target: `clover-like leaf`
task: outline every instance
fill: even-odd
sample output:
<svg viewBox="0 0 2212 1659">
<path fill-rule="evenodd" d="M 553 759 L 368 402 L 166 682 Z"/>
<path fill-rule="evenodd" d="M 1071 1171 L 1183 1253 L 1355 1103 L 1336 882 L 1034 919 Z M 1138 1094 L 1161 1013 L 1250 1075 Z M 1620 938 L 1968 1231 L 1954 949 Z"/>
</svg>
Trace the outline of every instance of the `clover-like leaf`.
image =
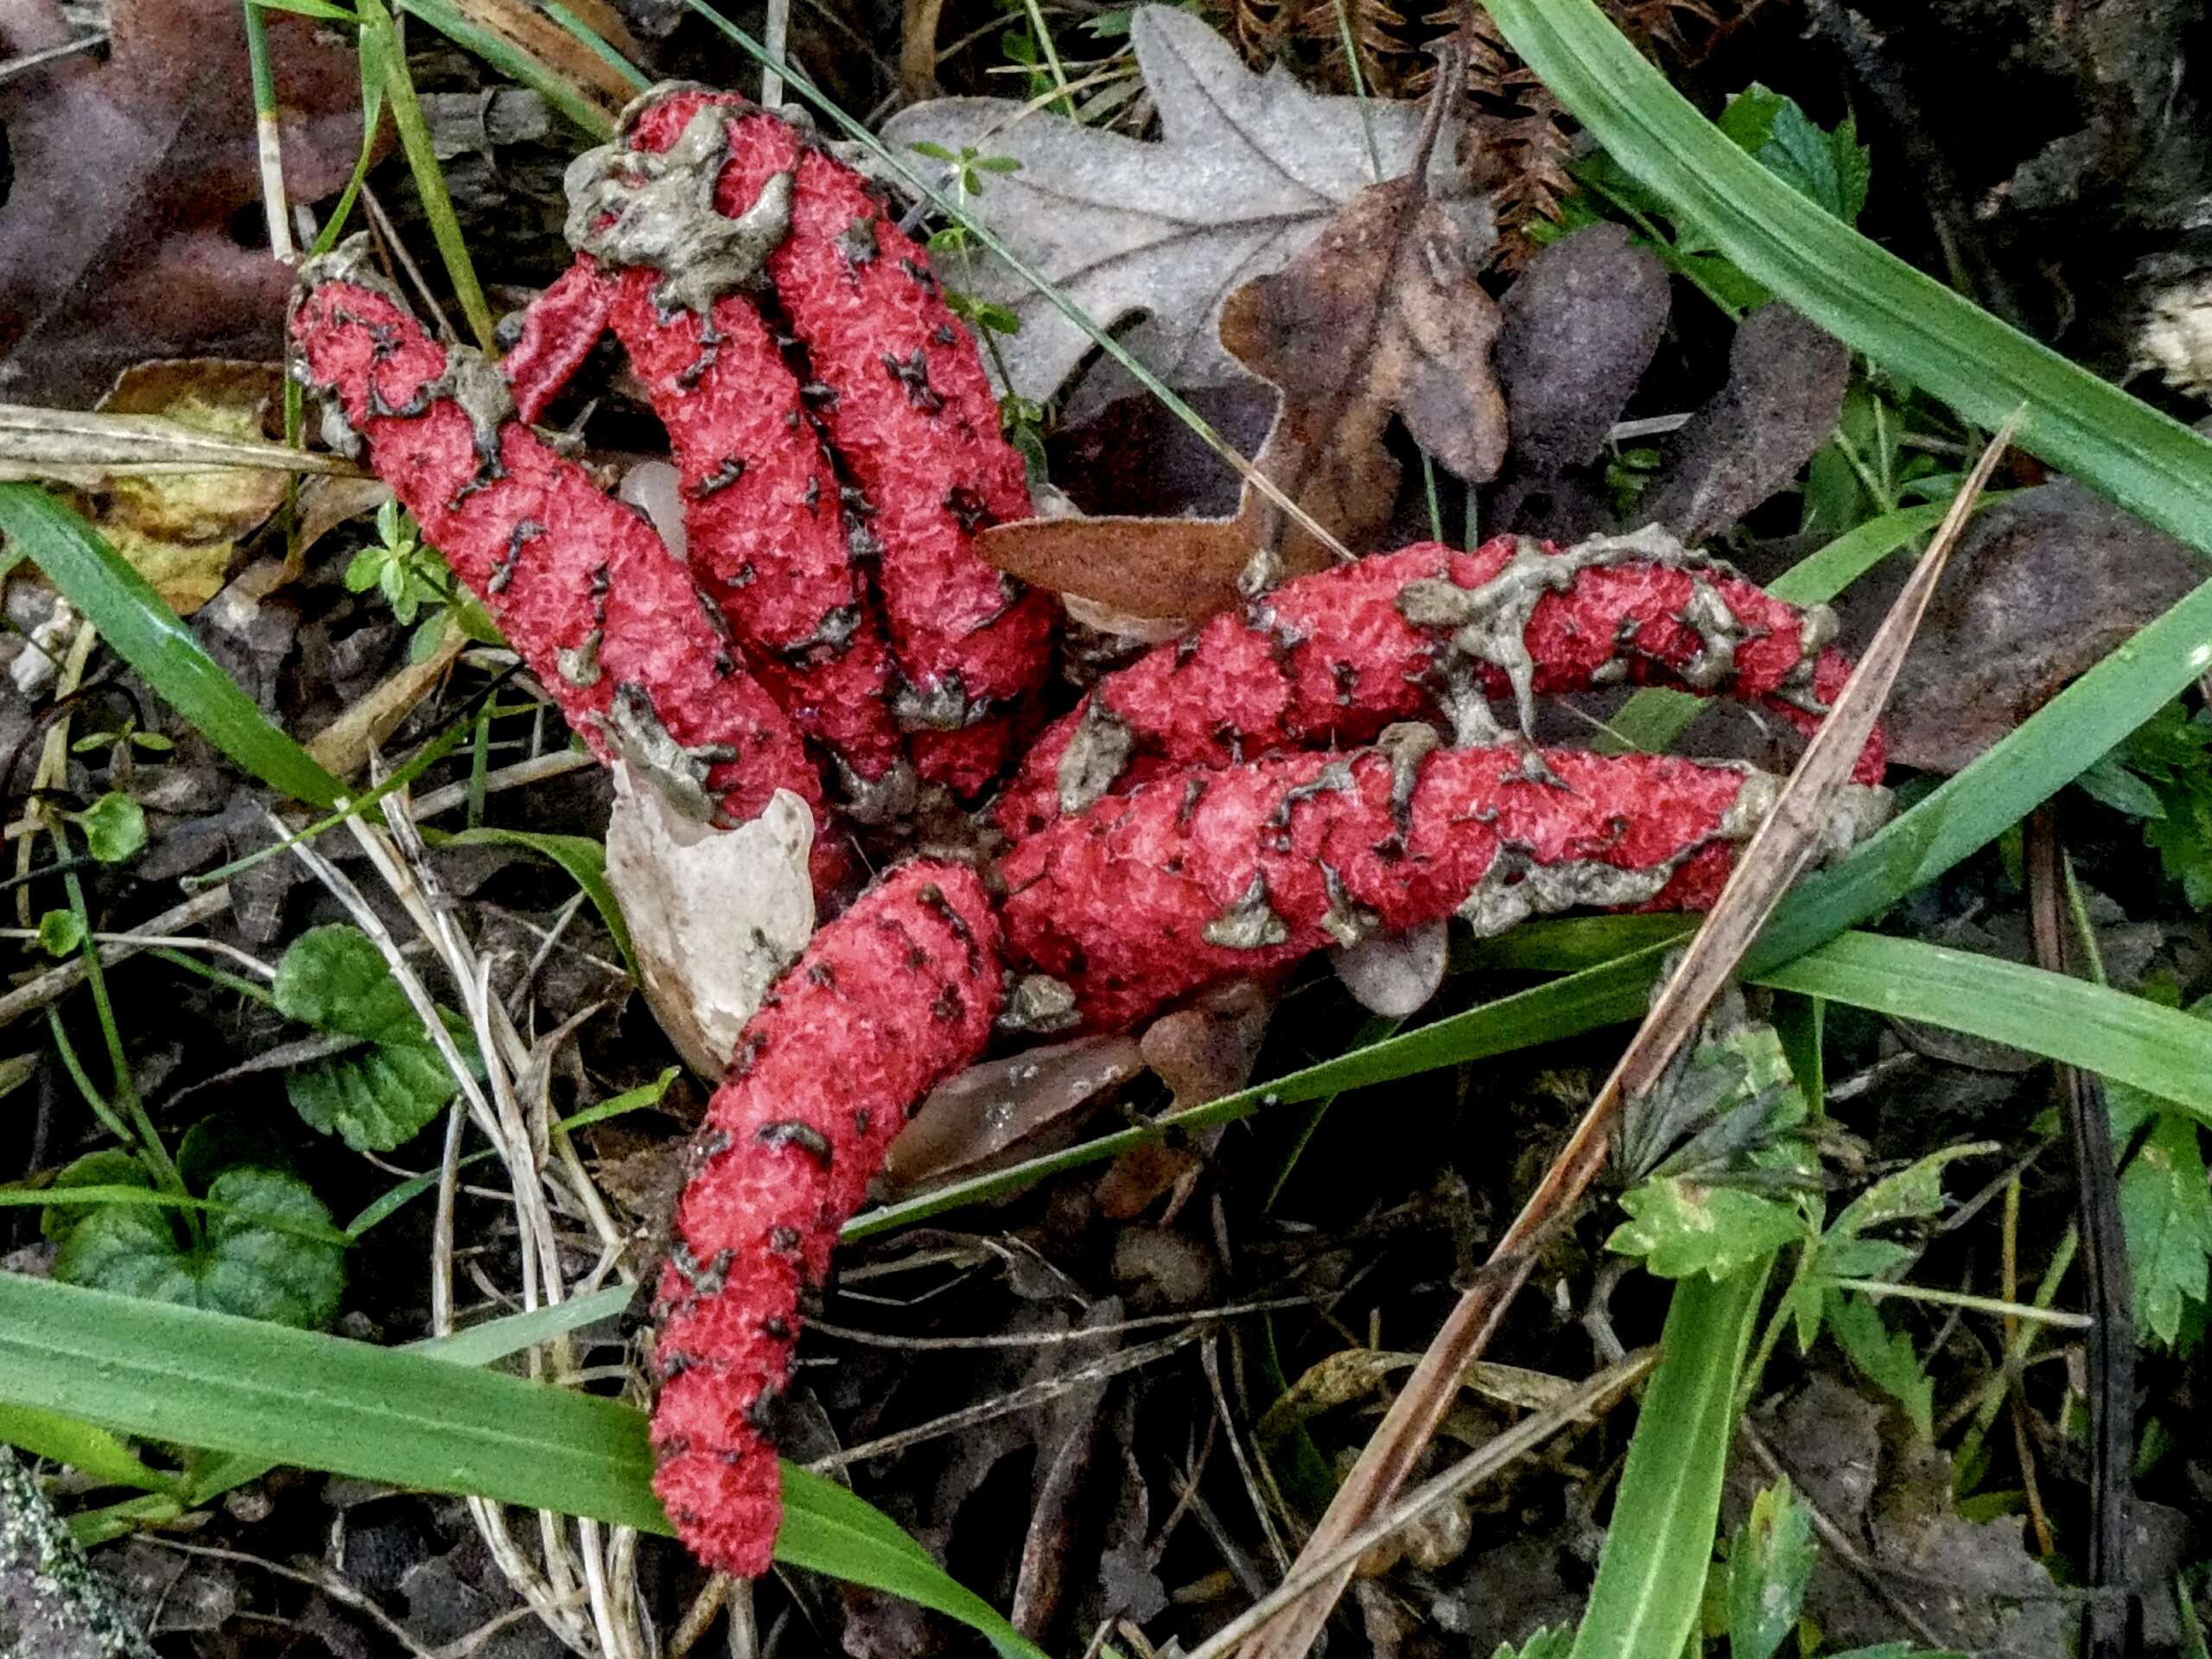
<svg viewBox="0 0 2212 1659">
<path fill-rule="evenodd" d="M 1806 1235 L 1807 1224 L 1798 1208 L 1730 1185 L 1707 1185 L 1683 1177 L 1657 1177 L 1624 1194 L 1620 1204 L 1630 1217 L 1611 1234 L 1608 1248 L 1623 1254 L 1642 1256 L 1651 1273 L 1678 1279 L 1701 1271 L 1718 1281 Z"/>
<path fill-rule="evenodd" d="M 110 791 L 81 813 L 70 815 L 84 834 L 91 856 L 104 863 L 118 863 L 130 858 L 143 847 L 146 840 L 146 825 L 143 810 L 134 798 L 118 791 Z"/>
<path fill-rule="evenodd" d="M 296 1066 L 286 1074 L 287 1094 L 302 1119 L 321 1133 L 335 1133 L 356 1150 L 390 1150 L 417 1134 L 454 1096 L 454 1084 L 449 1071 L 375 944 L 356 927 L 337 923 L 309 930 L 292 944 L 279 963 L 271 992 L 279 1012 L 327 1033 L 359 1039 L 359 1046 Z M 463 1055 L 474 1061 L 473 1045 L 450 1016 L 448 1023 Z"/>
<path fill-rule="evenodd" d="M 302 1181 L 273 1169 L 239 1167 L 226 1171 L 211 1182 L 206 1195 L 211 1205 L 197 1243 L 187 1243 L 175 1212 L 154 1205 L 105 1205 L 84 1216 L 72 1227 L 55 1259 L 53 1276 L 62 1282 L 310 1329 L 327 1325 L 337 1309 L 345 1283 L 345 1247 L 328 1211 Z"/>
<path fill-rule="evenodd" d="M 57 1192 L 73 1188 L 122 1186 L 147 1187 L 151 1185 L 149 1175 L 137 1156 L 112 1147 L 85 1154 L 59 1171 L 48 1189 Z M 80 1223 L 94 1211 L 94 1206 L 55 1203 L 41 1211 L 40 1227 L 42 1237 L 58 1245 L 65 1243 Z"/>
</svg>

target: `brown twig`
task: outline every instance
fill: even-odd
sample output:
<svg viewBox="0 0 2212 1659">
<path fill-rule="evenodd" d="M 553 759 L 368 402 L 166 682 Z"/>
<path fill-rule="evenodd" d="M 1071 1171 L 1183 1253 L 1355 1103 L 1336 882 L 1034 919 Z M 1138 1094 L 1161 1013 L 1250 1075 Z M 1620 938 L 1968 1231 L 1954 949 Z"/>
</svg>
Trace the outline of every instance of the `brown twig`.
<svg viewBox="0 0 2212 1659">
<path fill-rule="evenodd" d="M 2092 1589 L 2129 1592 L 2093 1598 L 2084 1611 L 2084 1651 L 2093 1659 L 2119 1659 L 2139 1644 L 2140 1603 L 2129 1586 L 2126 1557 L 2132 1500 L 2131 1470 L 2133 1440 L 2133 1304 L 2109 1118 L 2100 1077 L 2063 1064 L 2056 1068 L 2056 1081 L 2077 1174 L 2077 1202 L 2090 1328 L 2087 1339 L 2091 1470 L 2087 1555 Z M 2046 804 L 2030 818 L 2026 845 L 2034 940 L 2038 963 L 2048 971 L 2070 973 L 2063 849 L 2053 810 Z"/>
</svg>

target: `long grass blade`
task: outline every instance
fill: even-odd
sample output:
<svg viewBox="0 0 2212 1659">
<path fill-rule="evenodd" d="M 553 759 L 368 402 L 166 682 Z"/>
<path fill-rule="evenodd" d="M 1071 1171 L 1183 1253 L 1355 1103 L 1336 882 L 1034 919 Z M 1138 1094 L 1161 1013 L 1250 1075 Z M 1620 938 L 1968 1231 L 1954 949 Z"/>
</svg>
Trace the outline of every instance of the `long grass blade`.
<svg viewBox="0 0 2212 1659">
<path fill-rule="evenodd" d="M 1599 1567 L 1571 1659 L 1678 1659 L 1695 1627 L 1713 1545 L 1734 1421 L 1736 1388 L 1772 1263 L 1771 1257 L 1717 1282 L 1700 1274 L 1677 1281 L 1662 1338 L 1663 1357 L 1644 1400 L 1614 1505 Z"/>
<path fill-rule="evenodd" d="M 100 635 L 176 712 L 250 774 L 287 796 L 329 809 L 344 795 L 344 785 L 276 727 L 207 653 L 191 631 L 134 569 L 81 517 L 38 487 L 19 483 L 0 485 L 0 531 L 11 548 L 30 557 Z"/>
<path fill-rule="evenodd" d="M 643 1413 L 616 1401 L 472 1368 L 436 1357 L 0 1273 L 0 1403 L 74 1415 L 135 1434 L 434 1491 L 469 1494 L 665 1534 L 669 1525 L 651 1488 L 652 1459 Z M 1042 1658 L 999 1614 L 951 1580 L 894 1522 L 833 1483 L 785 1465 L 785 1518 L 778 1559 L 902 1595 L 981 1630 L 1003 1654 Z"/>
</svg>

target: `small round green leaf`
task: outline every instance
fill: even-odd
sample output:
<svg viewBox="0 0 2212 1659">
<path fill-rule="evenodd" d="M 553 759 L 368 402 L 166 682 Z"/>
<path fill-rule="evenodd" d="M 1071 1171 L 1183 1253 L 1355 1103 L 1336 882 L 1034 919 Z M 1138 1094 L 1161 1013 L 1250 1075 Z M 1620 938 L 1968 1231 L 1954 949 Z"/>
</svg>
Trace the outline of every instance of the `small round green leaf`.
<svg viewBox="0 0 2212 1659">
<path fill-rule="evenodd" d="M 71 815 L 86 838 L 87 848 L 94 858 L 104 863 L 119 863 L 135 855 L 146 843 L 146 826 L 143 810 L 136 800 L 119 791 L 110 791 L 81 814 Z"/>
<path fill-rule="evenodd" d="M 210 1184 L 207 1198 L 226 1208 L 207 1213 L 199 1244 L 185 1244 L 177 1217 L 154 1206 L 111 1205 L 86 1217 L 72 1230 L 54 1261 L 54 1277 L 66 1283 L 309 1329 L 325 1326 L 335 1313 L 345 1283 L 344 1247 L 283 1228 L 334 1228 L 331 1214 L 302 1182 L 273 1169 L 243 1167 L 228 1170 Z"/>
<path fill-rule="evenodd" d="M 79 950 L 87 936 L 82 919 L 73 910 L 55 909 L 43 912 L 37 925 L 36 942 L 41 950 L 56 957 L 73 955 Z"/>
<path fill-rule="evenodd" d="M 337 923 L 311 930 L 295 942 L 280 962 L 272 988 L 276 1007 L 288 1016 L 333 1034 L 361 1039 L 361 1047 L 295 1067 L 286 1073 L 287 1094 L 304 1121 L 321 1133 L 336 1133 L 357 1150 L 391 1150 L 420 1132 L 454 1096 L 454 1084 L 449 1071 L 375 944 L 357 928 Z M 473 1047 L 464 1032 L 454 1031 L 462 1054 L 473 1057 Z"/>
<path fill-rule="evenodd" d="M 148 1173 L 135 1155 L 118 1148 L 108 1148 L 80 1156 L 57 1173 L 48 1189 L 55 1192 L 79 1187 L 130 1186 L 147 1187 L 152 1185 Z M 49 1242 L 61 1244 L 86 1217 L 95 1211 L 96 1206 L 54 1204 L 41 1210 L 40 1222 L 41 1235 Z"/>
</svg>

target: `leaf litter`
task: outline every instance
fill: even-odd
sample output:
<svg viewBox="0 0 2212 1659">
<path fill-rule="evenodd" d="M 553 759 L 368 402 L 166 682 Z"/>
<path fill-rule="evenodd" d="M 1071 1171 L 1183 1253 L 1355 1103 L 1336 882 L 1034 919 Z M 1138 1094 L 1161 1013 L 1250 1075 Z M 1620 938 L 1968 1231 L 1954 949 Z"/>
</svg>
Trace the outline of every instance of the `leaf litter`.
<svg viewBox="0 0 2212 1659">
<path fill-rule="evenodd" d="M 1201 345 L 1218 346 L 1211 372 L 1233 377 L 1232 360 L 1262 373 L 1283 393 L 1277 433 L 1290 432 L 1270 460 L 1271 473 L 1325 524 L 1363 550 L 1373 544 L 1403 493 L 1402 427 L 1447 465 L 1454 442 L 1479 453 L 1490 436 L 1503 448 L 1502 421 L 1472 414 L 1486 397 L 1500 410 L 1510 408 L 1516 440 L 1496 490 L 1502 493 L 1529 482 L 1561 483 L 1600 466 L 1607 435 L 1642 378 L 1667 314 L 1662 286 L 1656 307 L 1642 266 L 1611 257 L 1605 226 L 1566 241 L 1572 256 L 1554 262 L 1584 272 L 1571 297 L 1548 297 L 1532 279 L 1556 249 L 1540 256 L 1521 287 L 1507 290 L 1497 356 L 1499 381 L 1484 391 L 1490 342 L 1453 342 L 1431 325 L 1438 308 L 1448 309 L 1446 322 L 1479 335 L 1502 326 L 1478 306 L 1450 307 L 1452 298 L 1481 294 L 1467 276 L 1463 286 L 1406 297 L 1407 283 L 1346 252 L 1365 213 L 1375 213 L 1394 189 L 1410 195 L 1404 181 L 1376 188 L 1368 182 L 1364 157 L 1357 157 L 1352 182 L 1339 197 L 1305 215 L 1296 234 L 1308 238 L 1304 254 L 1285 251 L 1281 264 L 1262 281 L 1233 289 L 1222 305 L 1225 327 L 1209 318 L 1192 327 L 1185 306 L 1178 314 L 1188 336 L 1173 348 L 1202 359 Z M 1049 1060 L 1033 1099 L 1008 1091 L 1023 1081 L 989 1061 L 942 1091 L 951 1096 L 966 1085 L 971 1098 L 984 1101 L 981 1124 L 953 1131 L 956 1108 L 940 1097 L 917 1127 L 938 1129 L 944 1146 L 918 1148 L 912 1179 L 925 1184 L 1039 1144 L 1021 1137 L 1039 1127 L 1073 1130 L 1090 1107 L 1105 1105 L 1134 1078 L 1139 1060 L 1152 1062 L 1169 1097 L 1180 1106 L 1231 1090 L 1254 1074 L 1272 993 L 1258 999 L 1256 1020 L 1227 1008 L 1206 1014 L 1205 1032 L 1192 1032 L 1192 1009 L 1168 1015 L 1146 1033 L 1141 1045 L 1124 1036 L 1086 1051 L 1081 1044 L 1027 1052 L 1026 1062 Z M 1646 491 L 1642 504 L 1659 503 L 1681 523 L 1695 524 L 1701 513 L 1719 533 L 1793 476 L 1806 448 L 1826 437 L 1821 410 L 1834 378 L 1819 356 L 1821 342 L 1801 339 L 1764 354 L 1777 367 L 1741 371 L 1674 445 L 1674 470 Z M 732 889 L 728 873 L 664 880 L 672 895 L 637 899 L 650 880 L 625 894 L 635 907 L 658 908 L 667 934 L 658 973 L 664 1023 L 701 1029 L 678 1044 L 696 1065 L 719 1065 L 699 1008 L 710 1004 L 725 1024 L 746 1001 L 747 976 L 767 963 L 788 957 L 812 920 L 789 925 L 779 945 L 755 938 L 746 946 L 760 961 L 726 977 L 699 958 L 700 931 L 683 925 L 701 912 L 748 919 L 775 901 L 761 893 L 783 880 L 803 889 L 804 848 L 792 858 L 788 838 L 743 874 L 741 889 Z M 1071 1601 L 1084 1618 L 1095 1611 L 1082 1586 L 1063 1585 L 1065 1555 L 1080 1546 L 1084 1506 L 1105 1501 L 1084 1489 L 1130 1460 L 1125 1414 L 1109 1411 L 1099 1422 L 1100 1400 L 1085 1399 L 1082 1450 L 1065 1440 L 1043 1444 L 1032 1491 L 1038 1507 L 1019 1562 L 1019 1580 L 1005 1579 L 995 1599 L 1004 1605 L 1009 1592 L 1024 1624 L 1041 1630 Z M 1085 581 L 1114 585 L 1122 597 L 1141 599 L 1128 617 L 1203 616 L 1205 607 L 1160 608 L 1163 593 L 1181 601 L 1198 591 L 1213 608 L 1235 602 L 1234 585 L 1266 533 L 1214 546 L 1187 528 L 1124 521 L 1119 546 L 1085 555 L 1065 584 L 1069 593 L 1084 594 Z M 1165 1198 L 1169 1224 L 1122 1230 L 1145 1261 L 1225 1271 L 1230 1256 L 1204 1235 L 1203 1204 L 1182 1213 L 1210 1166 L 1211 1143 L 1178 1147 L 1163 1167 L 1137 1179 L 1125 1168 L 1089 1195 L 1097 1215 L 1144 1218 Z M 1281 119 L 1281 110 L 1249 87 L 1294 86 L 1287 76 L 1245 77 L 1246 92 L 1207 59 L 1211 48 L 1194 44 L 1195 60 L 1162 70 L 1161 43 L 1196 29 L 1192 38 L 1215 43 L 1211 34 L 1174 15 L 1146 10 L 1135 21 L 1139 52 L 1154 54 L 1144 67 L 1172 89 L 1176 72 L 1227 109 L 1246 97 Z M 2175 1239 L 2174 1270 L 2161 1291 L 2170 1325 L 2201 1293 L 2201 1281 L 2189 1277 L 2188 1230 L 2195 1211 L 2177 1211 L 2174 1179 L 2161 1173 L 2176 1161 L 2154 1158 L 2139 1164 L 2135 1191 L 2147 1225 Z M 1233 219 L 1186 232 L 1157 256 L 1160 268 L 1136 271 L 1151 301 L 1165 309 L 1194 282 L 1187 262 L 1238 244 Z M 1394 952 L 1376 945 L 1361 953 L 1394 968 L 1389 982 L 1372 999 L 1391 1013 L 1418 1006 L 1433 993 L 1443 967 L 1437 938 L 1404 941 L 1406 961 L 1389 962 Z M 1141 1524 L 1117 1547 L 1127 1581 L 1146 1588 L 1153 1614 L 1165 1604 L 1158 1549 L 1147 1549 Z M 1381 298 L 1381 351 L 1349 349 L 1364 288 Z M 1063 1205 L 1046 1232 L 1023 1235 L 1023 1249 L 1043 1238 L 1059 1261 L 1075 1239 L 1094 1247 L 1097 1240 L 1068 1221 Z M 1426 244 L 1433 250 L 1459 232 L 1465 203 L 1455 178 L 1441 209 L 1428 200 L 1423 212 L 1441 213 L 1443 226 Z M 1358 135 L 1340 121 L 1354 102 L 1306 98 L 1308 107 L 1322 111 L 1319 143 Z M 1998 654 L 2024 631 L 2016 616 L 1962 646 Z M 989 175 L 979 209 L 1011 198 L 1024 173 Z M 2085 647 L 2072 654 L 2055 645 L 2049 676 L 2054 684 L 2097 653 Z M 1484 479 L 1499 471 L 1497 460 L 1476 452 L 1465 476 Z M 1137 319 L 1130 337 L 1140 338 L 1154 321 L 1146 303 L 1123 312 L 1122 321 Z M 1611 329 L 1586 350 L 1569 342 L 1582 324 Z M 1464 266 L 1471 270 L 1484 256 L 1479 238 L 1461 246 Z M 1757 356 L 1759 331 L 1748 326 L 1738 351 Z M 1294 534 L 1283 539 L 1293 562 L 1311 556 Z M 1173 1275 L 1164 1271 L 1141 1279 L 1151 1295 Z M 1425 402 L 1447 416 L 1422 426 L 1419 412 Z M 1033 117 L 1007 130 L 1044 127 L 1053 118 Z M 677 861 L 681 855 L 664 844 L 646 857 Z M 1012 154 L 993 137 L 982 143 L 993 154 Z M 1177 1586 L 1179 1604 L 1192 1605 L 1188 1583 Z M 1173 140 L 1179 130 L 1163 103 L 1163 119 Z M 1114 135 L 1061 134 L 1067 143 Z M 1347 358 L 1359 362 L 1361 374 L 1344 372 Z M 2018 1586 L 2032 1595 L 2035 1580 L 2022 1576 Z M 1020 358 L 1021 337 L 1016 336 L 1009 362 Z M 1268 1397 L 1262 1389 L 1249 1401 L 1255 1411 Z M 1481 375 L 1460 372 L 1475 362 L 1485 365 Z M 1493 512 L 1503 495 L 1494 492 L 1484 503 Z M 1306 983 L 1291 994 L 1310 997 L 1314 987 Z M 1607 294 L 1591 294 L 1590 273 Z M 926 1634 L 895 1650 L 916 1650 Z M 1094 1430 L 1111 1437 L 1103 1445 L 1093 1444 Z M 1363 1609 L 1376 1618 L 1363 1586 Z M 1126 1497 L 1129 1481 L 1110 1482 Z M 1103 375 L 1096 397 L 1111 390 Z M 1252 258 L 1254 270 L 1274 255 Z M 861 1634 L 849 1626 L 849 1644 Z M 1759 327 L 1783 327 L 1772 318 Z"/>
</svg>

